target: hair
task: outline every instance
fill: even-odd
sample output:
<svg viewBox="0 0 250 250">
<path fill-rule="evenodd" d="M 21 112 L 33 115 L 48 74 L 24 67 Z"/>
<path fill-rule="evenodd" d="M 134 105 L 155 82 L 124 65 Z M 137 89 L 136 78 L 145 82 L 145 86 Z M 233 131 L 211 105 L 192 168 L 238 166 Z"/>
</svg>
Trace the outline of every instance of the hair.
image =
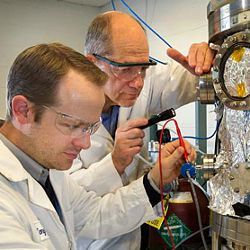
<svg viewBox="0 0 250 250">
<path fill-rule="evenodd" d="M 113 54 L 112 53 L 112 38 L 111 25 L 112 15 L 103 13 L 97 16 L 91 23 L 88 29 L 86 37 L 85 46 L 85 53 L 88 54 L 92 54 L 94 53 L 105 56 Z"/>
<path fill-rule="evenodd" d="M 118 11 L 112 11 L 104 13 L 103 13 L 97 16 L 91 23 L 88 29 L 86 37 L 85 46 L 85 54 L 96 54 L 104 56 L 111 56 L 113 53 L 113 48 L 114 48 L 113 44 L 112 35 L 113 35 L 112 28 L 112 22 L 116 14 L 117 15 L 126 15 L 128 16 L 140 25 L 140 26 L 144 31 L 146 34 L 146 31 L 139 21 L 137 20 L 133 17 L 128 14 L 123 13 Z"/>
<path fill-rule="evenodd" d="M 33 46 L 21 52 L 15 60 L 9 72 L 7 83 L 7 111 L 6 120 L 10 120 L 12 117 L 12 105 L 11 105 L 13 97 L 17 95 L 24 95 L 29 101 L 33 103 L 36 113 L 35 120 L 38 121 L 42 112 L 42 105 L 51 106 L 57 104 L 56 93 L 60 80 L 72 69 L 84 75 L 87 80 L 98 86 L 103 86 L 107 80 L 107 75 L 92 63 L 83 55 L 73 49 L 58 43 L 51 43 L 47 44 L 41 44 Z"/>
</svg>

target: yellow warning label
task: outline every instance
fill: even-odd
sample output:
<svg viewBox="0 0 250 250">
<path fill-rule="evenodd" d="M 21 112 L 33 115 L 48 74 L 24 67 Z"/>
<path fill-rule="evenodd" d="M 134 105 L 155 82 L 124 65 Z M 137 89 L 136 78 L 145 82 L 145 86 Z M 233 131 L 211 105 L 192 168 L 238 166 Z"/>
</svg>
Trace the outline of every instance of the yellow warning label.
<svg viewBox="0 0 250 250">
<path fill-rule="evenodd" d="M 157 219 L 151 220 L 145 223 L 159 230 L 160 229 L 162 224 L 164 220 L 164 216 L 159 217 L 155 218 Z M 164 212 L 165 216 L 168 210 L 168 201 L 170 197 L 169 196 L 169 195 L 165 197 L 164 200 Z"/>
</svg>

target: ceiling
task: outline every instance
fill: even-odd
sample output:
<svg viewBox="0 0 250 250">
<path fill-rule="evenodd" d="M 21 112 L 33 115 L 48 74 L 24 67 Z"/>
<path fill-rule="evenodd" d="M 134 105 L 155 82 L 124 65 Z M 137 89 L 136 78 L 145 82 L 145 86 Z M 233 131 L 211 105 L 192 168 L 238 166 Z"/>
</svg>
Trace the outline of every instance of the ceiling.
<svg viewBox="0 0 250 250">
<path fill-rule="evenodd" d="M 105 5 L 111 1 L 109 0 L 60 0 L 58 1 L 70 2 L 68 3 L 73 3 L 81 5 L 85 5 L 89 6 L 100 7 Z"/>
</svg>

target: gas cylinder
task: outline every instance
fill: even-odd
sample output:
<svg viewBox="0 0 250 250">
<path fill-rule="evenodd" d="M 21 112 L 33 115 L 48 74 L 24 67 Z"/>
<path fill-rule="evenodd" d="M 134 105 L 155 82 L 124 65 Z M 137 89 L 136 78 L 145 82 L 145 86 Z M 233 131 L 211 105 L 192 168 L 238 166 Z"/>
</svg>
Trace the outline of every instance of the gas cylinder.
<svg viewBox="0 0 250 250">
<path fill-rule="evenodd" d="M 184 243 L 177 249 L 198 249 L 203 246 L 200 234 L 200 232 L 190 238 L 191 235 L 200 230 L 198 221 L 197 212 L 191 187 L 189 180 L 186 178 L 179 178 L 178 180 L 179 184 L 177 190 L 173 192 L 173 193 L 168 203 L 168 208 L 166 216 L 170 229 L 172 233 L 175 244 L 176 245 L 182 242 Z M 158 230 L 150 226 L 149 233 L 149 249 L 153 250 L 172 249 L 171 241 L 165 224 L 163 223 L 160 229 Z M 208 206 L 209 202 L 208 197 L 206 193 L 202 187 L 195 181 L 193 181 L 195 189 L 199 204 L 202 224 L 202 228 L 208 227 L 209 223 L 209 211 Z M 208 241 L 209 232 L 208 229 L 204 231 L 205 237 Z M 190 237 L 187 241 L 183 241 L 189 237 Z"/>
</svg>

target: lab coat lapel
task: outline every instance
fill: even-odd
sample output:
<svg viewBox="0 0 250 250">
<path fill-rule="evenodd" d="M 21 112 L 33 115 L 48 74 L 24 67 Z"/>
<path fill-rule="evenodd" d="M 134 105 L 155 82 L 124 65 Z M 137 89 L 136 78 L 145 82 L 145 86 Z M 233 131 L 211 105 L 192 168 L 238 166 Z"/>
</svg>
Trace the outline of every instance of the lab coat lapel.
<svg viewBox="0 0 250 250">
<path fill-rule="evenodd" d="M 50 171 L 50 177 L 51 183 L 56 195 L 61 208 L 62 213 L 63 217 L 63 221 L 64 227 L 67 233 L 70 237 L 70 238 L 74 238 L 74 233 L 71 228 L 74 228 L 74 220 L 72 220 L 73 215 L 72 214 L 71 204 L 70 197 L 68 194 L 68 187 L 66 186 L 67 181 L 66 180 L 66 176 L 64 172 L 52 169 Z M 65 185 L 62 185 L 63 182 Z"/>
<path fill-rule="evenodd" d="M 11 181 L 16 183 L 20 182 L 20 186 L 19 184 L 20 189 L 17 191 L 20 192 L 23 196 L 26 192 L 27 193 L 22 184 L 21 186 L 21 182 L 27 181 L 28 189 L 28 198 L 32 203 L 50 210 L 56 213 L 56 212 L 45 192 L 39 183 L 24 169 L 22 165 L 19 161 L 9 149 L 4 145 L 2 141 L 0 141 L 0 150 L 1 154 L 5 155 L 5 157 L 1 157 L 0 160 L 0 170 L 1 174 Z"/>
<path fill-rule="evenodd" d="M 101 125 L 99 129 L 98 130 L 98 136 L 100 136 L 104 138 L 105 140 L 107 139 L 113 141 L 113 138 L 112 137 L 107 130 L 104 125 Z M 95 134 L 92 136 L 95 137 Z"/>
<path fill-rule="evenodd" d="M 63 213 L 63 210 L 70 210 L 71 206 L 69 198 L 69 196 L 65 194 L 69 193 L 68 192 L 67 187 L 63 185 L 62 187 L 62 183 L 65 183 L 64 179 L 65 177 L 65 173 L 62 171 L 51 169 L 50 172 L 50 178 L 52 186 L 57 197 L 59 203 Z"/>
<path fill-rule="evenodd" d="M 131 114 L 132 109 L 131 107 L 127 108 L 123 107 L 120 107 L 118 121 L 117 128 L 122 125 L 122 124 L 128 120 Z"/>
<path fill-rule="evenodd" d="M 46 209 L 50 210 L 55 213 L 57 213 L 56 212 L 46 193 L 40 184 L 33 179 L 32 176 L 28 176 L 28 189 L 30 202 L 31 202 L 36 205 L 43 207 Z"/>
</svg>

